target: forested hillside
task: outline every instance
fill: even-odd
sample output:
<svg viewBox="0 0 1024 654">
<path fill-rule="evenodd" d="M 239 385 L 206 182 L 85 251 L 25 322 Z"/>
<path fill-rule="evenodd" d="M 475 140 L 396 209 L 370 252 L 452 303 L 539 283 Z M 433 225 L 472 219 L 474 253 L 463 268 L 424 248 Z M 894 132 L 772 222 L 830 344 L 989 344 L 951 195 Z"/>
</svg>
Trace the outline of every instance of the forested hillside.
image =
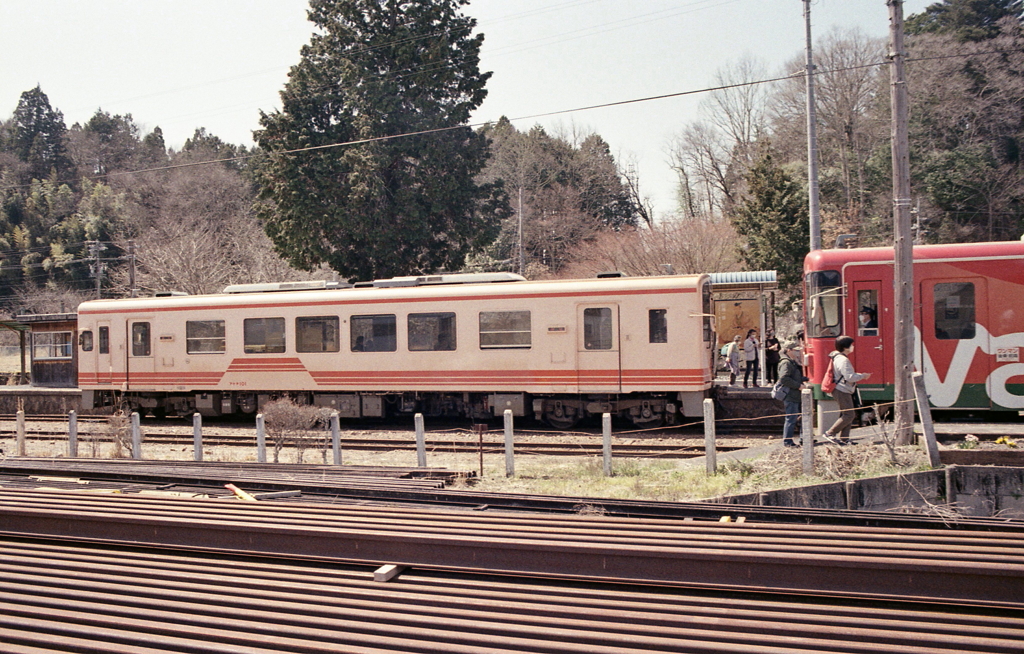
<svg viewBox="0 0 1024 654">
<path fill-rule="evenodd" d="M 85 123 L 68 126 L 41 86 L 25 91 L 12 114 L 0 120 L 0 313 L 70 311 L 85 297 L 129 295 L 133 270 L 136 291 L 216 292 L 228 284 L 306 278 L 360 279 L 451 270 L 513 270 L 531 277 L 582 276 L 613 268 L 631 274 L 776 268 L 788 284 L 797 281 L 807 238 L 806 127 L 802 52 L 779 72 L 749 56 L 723 65 L 695 120 L 682 120 L 666 151 L 679 183 L 674 207 L 651 207 L 633 167 L 598 134 L 572 126 L 556 130 L 502 120 L 478 128 L 468 127 L 470 113 L 486 94 L 487 75 L 478 69 L 479 34 L 456 0 L 436 0 L 407 10 L 367 0 L 311 0 L 311 15 L 320 31 L 300 53 L 282 95 L 282 110 L 264 115 L 253 146 L 226 143 L 200 126 L 179 149 L 167 147 L 159 126 L 144 134 L 130 115 L 112 115 L 100 109 Z M 912 182 L 919 242 L 1018 239 L 1024 230 L 1024 173 L 1020 165 L 1024 131 L 1024 35 L 1020 0 L 943 0 L 907 20 Z M 826 248 L 841 234 L 857 234 L 862 245 L 887 244 L 891 238 L 889 80 L 886 43 L 854 31 L 836 30 L 817 36 L 815 48 L 822 224 Z"/>
</svg>

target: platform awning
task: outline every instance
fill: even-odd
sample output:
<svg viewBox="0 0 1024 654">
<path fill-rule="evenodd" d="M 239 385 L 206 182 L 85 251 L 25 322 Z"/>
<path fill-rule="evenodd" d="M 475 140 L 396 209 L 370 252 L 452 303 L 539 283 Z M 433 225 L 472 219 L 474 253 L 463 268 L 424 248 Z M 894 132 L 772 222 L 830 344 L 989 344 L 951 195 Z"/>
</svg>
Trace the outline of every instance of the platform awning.
<svg viewBox="0 0 1024 654">
<path fill-rule="evenodd" d="M 778 289 L 777 273 L 774 269 L 769 271 L 747 271 L 712 273 L 710 275 L 713 292 L 724 291 L 755 290 L 759 291 L 774 290 Z"/>
</svg>

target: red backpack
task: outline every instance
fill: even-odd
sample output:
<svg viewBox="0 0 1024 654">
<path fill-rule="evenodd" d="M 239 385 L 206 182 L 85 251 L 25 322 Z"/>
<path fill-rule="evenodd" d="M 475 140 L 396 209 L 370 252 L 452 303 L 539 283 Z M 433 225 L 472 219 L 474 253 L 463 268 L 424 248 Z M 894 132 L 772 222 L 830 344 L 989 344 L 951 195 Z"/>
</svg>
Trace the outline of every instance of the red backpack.
<svg viewBox="0 0 1024 654">
<path fill-rule="evenodd" d="M 830 395 L 835 389 L 836 385 L 834 375 L 834 358 L 830 356 L 830 360 L 828 364 L 821 383 L 821 389 L 823 393 Z"/>
</svg>

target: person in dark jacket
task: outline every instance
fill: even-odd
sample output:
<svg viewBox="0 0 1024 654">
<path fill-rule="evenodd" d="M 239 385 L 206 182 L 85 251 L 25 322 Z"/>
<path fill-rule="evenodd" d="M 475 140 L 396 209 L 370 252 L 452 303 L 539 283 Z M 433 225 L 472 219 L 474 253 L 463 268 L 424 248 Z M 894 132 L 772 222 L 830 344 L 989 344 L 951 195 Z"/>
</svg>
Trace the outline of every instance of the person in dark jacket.
<svg viewBox="0 0 1024 654">
<path fill-rule="evenodd" d="M 795 341 L 788 341 L 781 345 L 782 354 L 779 365 L 779 383 L 788 389 L 787 393 L 783 400 L 786 415 L 783 433 L 783 445 L 787 447 L 793 447 L 797 445 L 793 438 L 796 424 L 801 412 L 801 391 L 808 378 L 803 375 L 803 369 L 800 362 L 802 358 L 799 344 Z"/>
<path fill-rule="evenodd" d="M 774 330 L 769 329 L 764 342 L 765 350 L 765 368 L 766 384 L 771 385 L 778 381 L 778 366 L 780 361 L 781 349 L 780 341 L 775 336 Z"/>
</svg>

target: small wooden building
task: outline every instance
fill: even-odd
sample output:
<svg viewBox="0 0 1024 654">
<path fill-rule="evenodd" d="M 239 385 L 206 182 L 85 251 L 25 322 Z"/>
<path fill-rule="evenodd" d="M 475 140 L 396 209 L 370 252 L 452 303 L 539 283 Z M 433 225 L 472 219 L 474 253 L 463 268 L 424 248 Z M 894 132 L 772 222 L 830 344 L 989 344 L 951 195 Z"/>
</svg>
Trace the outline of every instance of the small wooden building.
<svg viewBox="0 0 1024 654">
<path fill-rule="evenodd" d="M 59 388 L 77 388 L 77 313 L 63 313 L 61 314 L 16 315 L 17 322 L 30 328 L 28 349 L 30 354 L 30 382 L 32 386 Z"/>
</svg>

